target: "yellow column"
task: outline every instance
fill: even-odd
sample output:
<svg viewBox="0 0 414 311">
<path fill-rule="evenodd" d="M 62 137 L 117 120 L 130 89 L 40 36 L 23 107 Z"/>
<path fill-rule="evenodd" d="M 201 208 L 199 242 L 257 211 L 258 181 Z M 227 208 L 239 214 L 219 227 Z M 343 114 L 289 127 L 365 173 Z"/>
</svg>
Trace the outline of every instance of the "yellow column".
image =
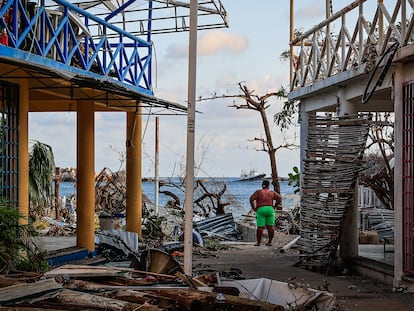
<svg viewBox="0 0 414 311">
<path fill-rule="evenodd" d="M 94 111 L 93 102 L 87 101 L 78 101 L 77 106 L 77 246 L 84 247 L 91 251 L 95 251 L 94 234 L 94 222 L 95 196 L 94 181 L 95 177 L 94 162 Z"/>
<path fill-rule="evenodd" d="M 126 141 L 126 211 L 126 231 L 137 232 L 139 236 L 142 236 L 142 229 L 141 225 L 142 217 L 142 150 L 141 138 L 142 134 L 142 121 L 141 108 L 138 108 L 137 112 L 127 112 Z"/>
<path fill-rule="evenodd" d="M 29 99 L 28 79 L 22 79 L 19 84 L 19 175 L 19 195 L 18 193 L 19 209 L 20 212 L 25 218 L 20 220 L 21 224 L 27 224 L 28 220 L 29 206 L 29 188 L 28 183 L 29 177 L 29 171 L 28 128 Z"/>
</svg>

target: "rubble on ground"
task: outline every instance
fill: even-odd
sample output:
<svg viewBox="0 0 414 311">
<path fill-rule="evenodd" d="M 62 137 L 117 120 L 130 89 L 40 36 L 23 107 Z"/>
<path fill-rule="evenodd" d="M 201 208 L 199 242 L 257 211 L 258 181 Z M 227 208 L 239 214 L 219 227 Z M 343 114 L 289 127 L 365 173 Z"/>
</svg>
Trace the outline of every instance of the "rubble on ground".
<svg viewBox="0 0 414 311">
<path fill-rule="evenodd" d="M 72 265 L 66 265 L 50 271 L 42 275 L 28 275 L 29 280 L 25 280 L 21 274 L 17 277 L 12 275 L 0 277 L 0 304 L 7 307 L 32 308 L 36 306 L 36 310 L 77 310 L 81 309 L 96 310 L 211 310 L 216 310 L 220 307 L 226 310 L 283 310 L 283 307 L 260 300 L 254 300 L 223 293 L 224 289 L 217 288 L 214 277 L 190 278 L 181 273 L 173 275 L 141 271 L 124 267 Z"/>
<path fill-rule="evenodd" d="M 209 271 L 208 267 L 199 267 L 192 277 L 184 274 L 183 264 L 184 254 L 184 244 L 182 240 L 182 215 L 177 215 L 165 207 L 162 213 L 156 215 L 150 210 L 145 208 L 143 220 L 143 230 L 147 239 L 139 241 L 136 233 L 122 231 L 122 219 L 115 223 L 104 223 L 109 228 L 103 228 L 104 219 L 99 218 L 96 233 L 97 256 L 90 260 L 82 260 L 74 264 L 63 264 L 43 274 L 9 274 L 0 276 L 0 304 L 8 307 L 31 308 L 50 310 L 78 310 L 79 308 L 91 310 L 250 310 L 283 310 L 294 305 L 300 307 L 318 306 L 319 310 L 330 310 L 333 296 L 303 288 L 293 288 L 290 284 L 264 279 L 245 280 L 240 269 L 233 268 L 229 271 Z M 194 246 L 193 255 L 202 257 L 213 256 L 217 250 L 232 247 L 224 242 L 237 243 L 238 237 L 235 219 L 231 213 L 203 216 L 195 215 L 193 237 Z M 110 216 L 125 214 L 125 181 L 122 175 L 114 174 L 105 168 L 96 178 L 96 214 Z M 288 234 L 296 232 L 298 226 L 297 209 L 277 211 L 276 230 Z M 47 231 L 41 234 L 54 235 L 69 235 L 75 232 L 75 226 L 67 226 L 64 221 L 58 221 L 45 217 L 41 221 L 46 223 Z M 286 300 L 286 297 L 278 298 L 278 291 L 290 296 L 300 295 L 300 299 Z M 258 295 L 262 290 L 273 294 L 266 297 Z M 254 224 L 254 217 L 245 217 Z M 287 294 L 286 290 L 296 291 Z M 275 283 L 282 287 L 275 287 Z"/>
<path fill-rule="evenodd" d="M 361 231 L 375 231 L 377 234 L 380 241 L 382 241 L 386 238 L 394 238 L 394 210 L 375 208 L 369 208 L 361 210 Z"/>
<path fill-rule="evenodd" d="M 151 310 L 230 310 L 323 310 L 331 310 L 335 302 L 334 296 L 330 293 L 309 288 L 294 281 L 287 283 L 266 279 L 244 279 L 240 269 L 233 268 L 229 271 L 201 270 L 192 277 L 184 274 L 182 269 L 172 254 L 162 250 L 154 249 L 146 254 L 149 264 L 134 267 L 133 262 L 109 262 L 101 265 L 67 264 L 54 268 L 43 274 L 29 273 L 12 273 L 0 276 L 0 305 L 10 308 L 36 308 L 36 310 Z"/>
</svg>

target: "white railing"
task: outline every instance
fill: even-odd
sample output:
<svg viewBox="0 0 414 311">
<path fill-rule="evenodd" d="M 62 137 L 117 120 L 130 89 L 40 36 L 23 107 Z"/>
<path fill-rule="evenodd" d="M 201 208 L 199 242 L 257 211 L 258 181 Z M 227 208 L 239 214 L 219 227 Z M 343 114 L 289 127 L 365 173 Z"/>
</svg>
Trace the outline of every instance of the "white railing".
<svg viewBox="0 0 414 311">
<path fill-rule="evenodd" d="M 290 62 L 291 68 L 290 87 L 291 91 L 325 79 L 336 74 L 363 66 L 364 70 L 369 71 L 370 66 L 377 59 L 382 56 L 389 46 L 396 42 L 402 47 L 413 43 L 413 34 L 414 20 L 413 16 L 414 0 L 399 0 L 386 2 L 383 0 L 357 0 L 291 41 L 290 46 Z M 364 8 L 376 1 L 377 6 L 371 17 L 365 13 Z"/>
<path fill-rule="evenodd" d="M 375 193 L 371 188 L 363 186 L 359 186 L 358 189 L 358 206 L 360 209 L 369 208 L 384 208 L 384 206 L 380 200 L 378 198 Z"/>
</svg>

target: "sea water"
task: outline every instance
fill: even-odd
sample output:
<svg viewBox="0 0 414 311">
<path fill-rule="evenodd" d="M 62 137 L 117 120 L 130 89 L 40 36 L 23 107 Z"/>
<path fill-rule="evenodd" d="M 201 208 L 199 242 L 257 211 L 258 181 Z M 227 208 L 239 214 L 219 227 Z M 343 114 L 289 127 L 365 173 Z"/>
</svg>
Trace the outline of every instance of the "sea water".
<svg viewBox="0 0 414 311">
<path fill-rule="evenodd" d="M 225 207 L 225 212 L 231 212 L 237 218 L 244 214 L 248 213 L 250 209 L 249 198 L 254 191 L 261 188 L 261 180 L 249 181 L 238 181 L 237 178 L 230 178 L 200 178 L 207 189 L 222 189 L 224 182 L 226 186 L 226 190 L 222 198 L 222 203 L 231 203 Z M 280 183 L 281 193 L 283 200 L 282 204 L 283 208 L 293 207 L 296 203 L 293 195 L 295 188 L 289 185 L 287 181 L 281 181 Z M 76 188 L 72 182 L 60 182 L 60 194 L 67 197 L 76 194 Z M 155 199 L 155 182 L 142 182 L 143 193 L 147 196 L 150 201 L 154 203 Z M 180 198 L 182 207 L 184 205 L 185 193 L 178 187 L 163 185 L 159 189 L 172 192 Z M 171 197 L 163 194 L 159 194 L 158 203 L 160 207 L 165 206 L 168 201 L 171 200 Z M 179 184 L 179 179 L 174 177 L 171 181 L 175 184 Z M 159 179 L 165 182 L 171 179 L 161 178 Z"/>
</svg>

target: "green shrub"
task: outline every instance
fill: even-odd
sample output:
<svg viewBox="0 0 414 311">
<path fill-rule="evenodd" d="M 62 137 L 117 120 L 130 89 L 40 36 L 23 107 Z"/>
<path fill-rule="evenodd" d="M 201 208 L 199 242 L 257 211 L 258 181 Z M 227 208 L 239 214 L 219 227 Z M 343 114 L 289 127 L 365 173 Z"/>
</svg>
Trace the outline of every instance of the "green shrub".
<svg viewBox="0 0 414 311">
<path fill-rule="evenodd" d="M 23 217 L 17 209 L 7 207 L 4 203 L 0 202 L 0 272 L 6 272 L 10 270 L 16 270 L 36 272 L 46 272 L 48 265 L 44 257 L 44 253 L 40 252 L 38 248 L 33 244 L 30 237 L 36 234 L 31 224 L 25 225 L 18 223 Z"/>
<path fill-rule="evenodd" d="M 300 173 L 298 167 L 294 166 L 296 167 L 293 167 L 293 173 L 288 173 L 288 183 L 289 185 L 294 187 L 295 188 L 294 193 L 299 193 L 300 189 Z"/>
</svg>

